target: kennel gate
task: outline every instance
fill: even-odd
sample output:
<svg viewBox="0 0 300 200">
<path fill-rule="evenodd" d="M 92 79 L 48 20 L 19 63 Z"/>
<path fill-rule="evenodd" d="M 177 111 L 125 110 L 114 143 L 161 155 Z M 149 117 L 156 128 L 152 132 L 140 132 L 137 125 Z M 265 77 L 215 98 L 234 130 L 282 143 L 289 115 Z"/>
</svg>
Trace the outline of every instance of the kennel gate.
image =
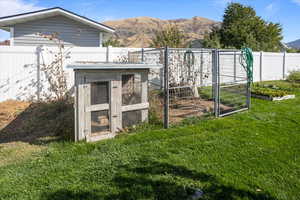
<svg viewBox="0 0 300 200">
<path fill-rule="evenodd" d="M 214 71 L 214 79 L 213 81 L 214 85 L 213 90 L 215 98 L 215 107 L 214 112 L 216 117 L 221 117 L 233 114 L 239 112 L 247 110 L 250 108 L 251 96 L 251 84 L 250 77 L 248 77 L 246 69 L 242 65 L 240 60 L 241 52 L 237 50 L 213 50 L 212 53 L 213 64 L 212 67 Z"/>
</svg>

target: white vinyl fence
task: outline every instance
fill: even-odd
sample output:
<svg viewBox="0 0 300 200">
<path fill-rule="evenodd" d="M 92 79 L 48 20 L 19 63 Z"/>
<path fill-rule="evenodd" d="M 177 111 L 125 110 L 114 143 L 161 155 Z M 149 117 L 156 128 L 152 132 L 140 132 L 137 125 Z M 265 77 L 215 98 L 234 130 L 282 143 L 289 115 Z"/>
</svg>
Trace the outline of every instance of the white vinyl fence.
<svg viewBox="0 0 300 200">
<path fill-rule="evenodd" d="M 41 48 L 37 47 L 4 46 L 0 46 L 0 101 L 11 99 L 24 100 L 33 100 L 48 93 L 48 89 L 49 85 L 45 73 L 39 70 L 43 64 L 48 64 L 52 62 L 58 49 L 53 47 L 45 47 Z M 140 48 L 115 48 L 107 47 L 109 48 L 91 47 L 73 47 L 75 48 L 65 49 L 65 51 L 70 51 L 70 56 L 64 62 L 65 66 L 70 63 L 80 61 L 107 62 L 113 62 L 122 60 L 128 58 L 128 51 L 140 51 Z M 74 81 L 73 70 L 65 68 L 69 88 L 71 89 Z"/>
<path fill-rule="evenodd" d="M 37 99 L 38 94 L 42 95 L 47 93 L 48 87 L 47 80 L 44 73 L 39 71 L 41 65 L 50 63 L 54 56 L 53 52 L 58 50 L 52 47 L 43 47 L 41 51 L 36 47 L 0 46 L 0 101 L 11 99 L 25 100 L 30 99 Z M 254 81 L 279 80 L 284 79 L 291 70 L 300 70 L 300 54 L 292 53 L 280 53 L 254 52 Z M 73 62 L 80 61 L 108 62 L 123 61 L 127 59 L 129 51 L 140 51 L 140 48 L 122 48 L 102 47 L 75 47 L 70 49 L 70 54 L 69 58 L 65 60 L 65 65 Z M 71 69 L 66 69 L 69 89 L 71 89 L 73 84 L 73 73 Z M 39 93 L 37 88 L 40 88 Z"/>
</svg>

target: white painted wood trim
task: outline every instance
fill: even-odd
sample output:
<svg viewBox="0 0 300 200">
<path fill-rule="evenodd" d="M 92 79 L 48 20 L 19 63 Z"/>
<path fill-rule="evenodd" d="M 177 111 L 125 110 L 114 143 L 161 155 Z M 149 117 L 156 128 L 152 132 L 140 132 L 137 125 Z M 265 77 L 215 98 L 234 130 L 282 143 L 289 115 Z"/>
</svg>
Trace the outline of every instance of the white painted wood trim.
<svg viewBox="0 0 300 200">
<path fill-rule="evenodd" d="M 54 16 L 58 14 L 68 17 L 74 20 L 79 21 L 82 23 L 84 23 L 101 30 L 113 33 L 115 32 L 115 30 L 95 22 L 87 18 L 82 17 L 74 14 L 68 11 L 60 9 L 61 8 L 55 8 L 57 9 L 48 10 L 37 12 L 14 16 L 8 18 L 0 19 L 0 23 L 4 24 L 5 26 L 5 23 L 17 23 L 21 20 L 24 21 L 29 20 L 27 21 L 34 19 L 34 18 L 43 16 L 47 17 Z"/>
<path fill-rule="evenodd" d="M 14 27 L 10 27 L 10 46 L 14 46 Z"/>
<path fill-rule="evenodd" d="M 132 105 L 122 106 L 122 112 L 132 111 L 137 110 L 142 110 L 147 109 L 149 108 L 149 104 L 148 102 L 146 103 L 136 104 Z"/>
<path fill-rule="evenodd" d="M 89 142 L 96 142 L 101 140 L 114 138 L 116 135 L 115 133 L 109 133 L 107 134 L 101 135 L 97 135 L 93 136 L 89 135 L 86 137 L 86 141 Z"/>
<path fill-rule="evenodd" d="M 105 110 L 109 110 L 109 104 L 108 103 L 106 104 L 102 104 L 92 105 L 86 108 L 86 112 L 98 111 Z"/>
</svg>

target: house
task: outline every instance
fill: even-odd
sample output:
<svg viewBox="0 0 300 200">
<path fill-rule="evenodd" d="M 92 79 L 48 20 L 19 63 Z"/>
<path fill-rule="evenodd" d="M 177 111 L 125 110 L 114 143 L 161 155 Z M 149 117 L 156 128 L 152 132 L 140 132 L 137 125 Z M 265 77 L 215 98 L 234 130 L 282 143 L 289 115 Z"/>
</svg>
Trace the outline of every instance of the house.
<svg viewBox="0 0 300 200">
<path fill-rule="evenodd" d="M 47 9 L 15 15 L 3 17 L 0 18 L 0 29 L 5 30 L 10 32 L 10 46 L 30 46 L 45 45 L 49 46 L 54 45 L 54 42 L 42 36 L 43 35 L 57 34 L 60 40 L 63 41 L 66 46 L 93 47 L 101 47 L 105 37 L 115 32 L 114 29 L 110 27 L 85 17 L 59 7 L 56 7 Z"/>
</svg>

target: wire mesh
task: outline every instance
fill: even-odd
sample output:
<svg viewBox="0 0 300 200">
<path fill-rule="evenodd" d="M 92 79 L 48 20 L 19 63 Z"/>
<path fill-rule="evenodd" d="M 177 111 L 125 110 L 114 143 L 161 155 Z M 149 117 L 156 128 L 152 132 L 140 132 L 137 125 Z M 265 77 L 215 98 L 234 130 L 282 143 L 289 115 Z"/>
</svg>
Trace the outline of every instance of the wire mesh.
<svg viewBox="0 0 300 200">
<path fill-rule="evenodd" d="M 161 119 L 168 117 L 168 123 L 175 124 L 194 117 L 201 118 L 209 115 L 213 113 L 217 116 L 224 116 L 228 114 L 242 110 L 248 107 L 249 93 L 249 85 L 247 79 L 247 75 L 245 70 L 239 62 L 240 52 L 235 50 L 230 50 L 222 51 L 216 50 L 217 54 L 214 67 L 214 51 L 210 49 L 194 49 L 186 48 L 182 49 L 176 48 L 167 48 L 167 55 L 166 48 L 155 49 L 129 53 L 129 61 L 137 63 L 154 64 L 164 64 L 165 69 L 150 72 L 149 82 L 150 84 L 150 114 L 154 111 L 157 118 Z M 164 103 L 164 95 L 168 95 L 168 101 Z M 164 86 L 165 79 L 167 78 L 168 87 Z M 168 110 L 164 113 L 162 112 L 167 105 Z M 164 71 L 168 71 L 168 76 L 164 76 Z M 163 89 L 167 88 L 168 92 L 164 94 Z"/>
<path fill-rule="evenodd" d="M 220 79 L 219 86 L 219 100 L 220 104 L 219 109 L 219 115 L 222 116 L 248 108 L 247 100 L 248 98 L 248 87 L 249 87 L 247 74 L 246 71 L 240 63 L 240 52 L 219 52 L 219 81 Z"/>
<path fill-rule="evenodd" d="M 172 125 L 194 117 L 202 117 L 213 111 L 214 101 L 211 93 L 212 77 L 212 60 L 211 51 L 199 49 L 170 49 L 168 57 L 169 79 L 169 121 Z"/>
<path fill-rule="evenodd" d="M 130 105 L 137 104 L 141 103 L 142 89 L 142 87 L 141 74 L 137 73 L 133 73 L 131 74 L 126 74 L 122 75 L 122 105 Z"/>
<path fill-rule="evenodd" d="M 149 73 L 149 78 L 148 76 L 149 84 L 149 92 L 148 96 L 149 106 L 149 123 L 154 124 L 162 124 L 162 123 L 164 116 L 164 107 L 163 84 L 163 69 L 151 69 Z M 164 49 L 162 48 L 160 49 L 145 50 L 130 52 L 128 54 L 128 61 L 131 63 L 141 63 L 155 65 L 164 63 Z"/>
</svg>

